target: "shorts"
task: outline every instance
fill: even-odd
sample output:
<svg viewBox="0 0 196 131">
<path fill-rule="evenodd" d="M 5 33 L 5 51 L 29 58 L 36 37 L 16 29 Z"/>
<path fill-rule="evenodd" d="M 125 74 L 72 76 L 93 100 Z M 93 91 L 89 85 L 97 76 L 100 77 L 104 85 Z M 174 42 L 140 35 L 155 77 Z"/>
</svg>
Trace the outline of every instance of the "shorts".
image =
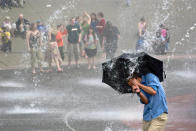
<svg viewBox="0 0 196 131">
<path fill-rule="evenodd" d="M 161 114 L 159 117 L 158 117 L 150 121 L 143 121 L 143 131 L 163 131 L 164 128 L 166 124 L 168 117 L 166 113 Z"/>
</svg>

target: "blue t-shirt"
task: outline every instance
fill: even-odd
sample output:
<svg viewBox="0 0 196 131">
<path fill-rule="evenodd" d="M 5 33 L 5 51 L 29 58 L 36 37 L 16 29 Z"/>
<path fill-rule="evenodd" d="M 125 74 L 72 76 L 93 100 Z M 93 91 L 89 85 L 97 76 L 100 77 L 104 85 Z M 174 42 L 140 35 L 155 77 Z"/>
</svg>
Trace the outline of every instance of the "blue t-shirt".
<svg viewBox="0 0 196 131">
<path fill-rule="evenodd" d="M 156 96 L 155 94 L 154 96 L 147 93 L 143 90 L 141 88 L 141 92 L 148 98 L 148 102 L 150 102 L 144 106 L 144 109 L 143 118 L 145 121 L 149 121 L 156 118 L 162 114 L 164 113 L 168 113 L 168 109 L 167 104 L 165 92 L 160 82 L 158 77 L 151 73 L 145 74 L 147 75 L 142 76 L 142 84 L 146 86 L 152 87 L 156 92 Z"/>
</svg>

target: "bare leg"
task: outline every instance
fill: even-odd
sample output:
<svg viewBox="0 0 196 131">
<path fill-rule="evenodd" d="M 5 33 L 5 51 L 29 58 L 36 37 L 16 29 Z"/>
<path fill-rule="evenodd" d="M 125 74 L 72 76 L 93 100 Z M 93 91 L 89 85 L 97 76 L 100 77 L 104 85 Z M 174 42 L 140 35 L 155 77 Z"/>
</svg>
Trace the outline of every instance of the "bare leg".
<svg viewBox="0 0 196 131">
<path fill-rule="evenodd" d="M 32 74 L 36 74 L 35 67 L 36 56 L 36 52 L 32 47 L 31 52 L 31 64 L 32 70 Z"/>
<path fill-rule="evenodd" d="M 59 58 L 54 58 L 55 63 L 57 67 L 58 72 L 59 71 L 63 71 L 62 70 L 60 66 L 60 63 L 58 59 Z"/>
<path fill-rule="evenodd" d="M 48 61 L 48 68 L 47 72 L 52 72 L 52 62 L 50 61 Z"/>
<path fill-rule="evenodd" d="M 95 62 L 95 57 L 92 57 L 92 61 L 93 69 L 96 69 Z"/>
</svg>

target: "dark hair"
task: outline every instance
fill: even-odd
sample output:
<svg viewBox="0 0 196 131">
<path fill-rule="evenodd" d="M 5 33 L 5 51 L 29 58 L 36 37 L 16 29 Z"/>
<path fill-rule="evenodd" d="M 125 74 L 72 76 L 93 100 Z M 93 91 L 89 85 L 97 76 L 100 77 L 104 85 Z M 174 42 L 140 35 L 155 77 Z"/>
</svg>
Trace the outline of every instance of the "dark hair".
<svg viewBox="0 0 196 131">
<path fill-rule="evenodd" d="M 160 24 L 159 26 L 160 28 L 164 28 L 164 24 Z"/>
<path fill-rule="evenodd" d="M 99 11 L 98 16 L 101 16 L 103 19 L 104 15 L 101 11 L 100 13 Z"/>
<path fill-rule="evenodd" d="M 30 28 L 31 32 L 33 29 L 35 25 L 36 27 L 36 23 L 31 23 Z"/>
<path fill-rule="evenodd" d="M 113 26 L 111 22 L 112 21 L 107 21 L 105 26 L 104 29 L 105 32 L 107 36 L 113 36 L 114 35 Z"/>
<path fill-rule="evenodd" d="M 136 72 L 133 73 L 131 78 L 136 78 L 140 77 L 141 79 L 142 75 L 143 74 Z"/>
<path fill-rule="evenodd" d="M 81 19 L 80 18 L 80 16 L 78 16 L 74 19 L 77 20 Z M 73 19 L 72 17 L 71 21 Z"/>
<path fill-rule="evenodd" d="M 107 21 L 106 24 L 107 26 L 111 28 L 112 26 L 113 28 L 112 23 L 111 21 Z"/>
<path fill-rule="evenodd" d="M 97 21 L 97 15 L 95 13 L 91 13 L 91 19 L 92 21 L 92 16 L 95 16 L 95 20 Z"/>
<path fill-rule="evenodd" d="M 87 42 L 89 40 L 90 30 L 90 29 L 93 30 L 92 34 L 95 42 L 96 38 L 96 35 L 92 27 L 91 26 L 88 30 L 87 37 Z"/>
<path fill-rule="evenodd" d="M 145 18 L 143 16 L 140 20 L 140 21 L 145 22 Z"/>
<path fill-rule="evenodd" d="M 59 24 L 58 26 L 57 24 L 57 29 L 59 29 L 62 25 L 63 24 Z"/>
</svg>

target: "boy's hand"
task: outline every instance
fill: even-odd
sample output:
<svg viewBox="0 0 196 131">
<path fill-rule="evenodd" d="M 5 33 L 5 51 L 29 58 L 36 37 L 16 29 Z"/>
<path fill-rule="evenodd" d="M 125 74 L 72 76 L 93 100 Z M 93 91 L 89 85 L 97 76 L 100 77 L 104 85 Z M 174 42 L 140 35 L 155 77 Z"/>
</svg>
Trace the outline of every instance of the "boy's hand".
<svg viewBox="0 0 196 131">
<path fill-rule="evenodd" d="M 138 86 L 134 85 L 133 84 L 132 89 L 133 93 L 139 93 L 140 92 L 140 88 Z"/>
<path fill-rule="evenodd" d="M 135 85 L 135 86 L 139 86 L 141 84 L 137 81 L 139 80 L 136 80 L 134 77 L 133 79 L 129 79 L 128 83 L 130 86 Z"/>
<path fill-rule="evenodd" d="M 129 79 L 128 81 L 128 85 L 131 86 L 133 85 L 132 80 L 133 79 Z"/>
</svg>

